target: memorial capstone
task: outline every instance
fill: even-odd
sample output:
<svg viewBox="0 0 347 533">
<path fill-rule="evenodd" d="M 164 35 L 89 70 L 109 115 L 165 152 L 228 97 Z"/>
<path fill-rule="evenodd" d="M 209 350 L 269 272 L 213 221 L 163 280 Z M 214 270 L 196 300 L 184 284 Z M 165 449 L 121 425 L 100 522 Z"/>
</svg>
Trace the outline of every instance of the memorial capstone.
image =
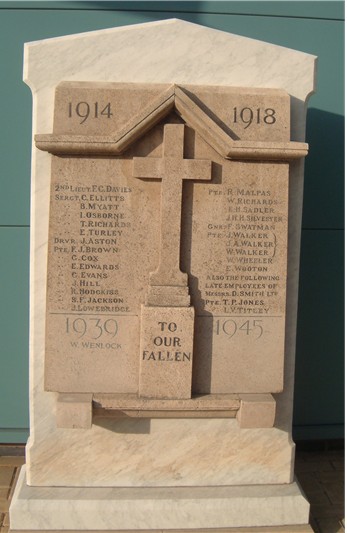
<svg viewBox="0 0 347 533">
<path fill-rule="evenodd" d="M 26 79 L 35 94 L 33 162 L 33 294 L 31 348 L 32 389 L 31 394 L 32 426 L 27 451 L 27 471 L 23 469 L 11 511 L 12 529 L 70 530 L 189 529 L 308 525 L 308 505 L 293 479 L 293 444 L 290 437 L 303 162 L 309 147 L 304 143 L 305 103 L 313 88 L 315 57 L 305 54 L 175 20 L 108 30 L 28 44 L 26 50 Z M 54 512 L 59 490 L 66 492 L 71 512 Z M 93 504 L 83 520 L 78 519 L 86 497 Z M 257 67 L 249 69 L 246 58 L 257 55 Z M 178 50 L 171 52 L 170 39 L 178 39 Z M 160 51 L 154 44 L 166 34 Z"/>
</svg>

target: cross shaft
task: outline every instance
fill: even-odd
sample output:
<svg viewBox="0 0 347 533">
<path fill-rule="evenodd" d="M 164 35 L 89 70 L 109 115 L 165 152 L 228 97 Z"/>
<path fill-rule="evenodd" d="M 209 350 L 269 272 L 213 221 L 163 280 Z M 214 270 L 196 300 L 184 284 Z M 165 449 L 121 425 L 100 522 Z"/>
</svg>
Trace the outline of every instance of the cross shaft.
<svg viewBox="0 0 347 533">
<path fill-rule="evenodd" d="M 161 196 L 161 226 L 160 257 L 158 269 L 150 274 L 150 285 L 160 287 L 187 287 L 187 274 L 180 271 L 180 248 L 181 226 L 182 196 L 182 180 L 211 180 L 211 162 L 206 160 L 194 160 L 184 159 L 184 124 L 168 124 L 164 126 L 163 158 L 134 158 L 134 177 L 145 179 L 162 179 Z"/>
</svg>

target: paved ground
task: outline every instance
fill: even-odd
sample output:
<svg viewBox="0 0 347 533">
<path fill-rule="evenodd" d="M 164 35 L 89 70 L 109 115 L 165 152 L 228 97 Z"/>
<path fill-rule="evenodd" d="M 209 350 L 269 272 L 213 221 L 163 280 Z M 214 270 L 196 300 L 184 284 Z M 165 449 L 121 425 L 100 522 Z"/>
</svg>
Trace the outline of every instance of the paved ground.
<svg viewBox="0 0 347 533">
<path fill-rule="evenodd" d="M 311 506 L 311 513 L 310 524 L 315 533 L 337 533 L 345 531 L 344 512 L 344 450 L 312 451 L 306 451 L 298 450 L 296 454 L 296 459 L 295 470 L 297 478 Z"/>
<path fill-rule="evenodd" d="M 339 533 L 345 531 L 344 522 L 344 450 L 308 451 L 298 449 L 296 456 L 296 475 L 311 505 L 311 526 L 315 533 Z M 8 509 L 18 475 L 20 467 L 24 462 L 24 447 L 0 446 L 0 533 L 7 533 L 9 529 L 9 518 Z"/>
</svg>

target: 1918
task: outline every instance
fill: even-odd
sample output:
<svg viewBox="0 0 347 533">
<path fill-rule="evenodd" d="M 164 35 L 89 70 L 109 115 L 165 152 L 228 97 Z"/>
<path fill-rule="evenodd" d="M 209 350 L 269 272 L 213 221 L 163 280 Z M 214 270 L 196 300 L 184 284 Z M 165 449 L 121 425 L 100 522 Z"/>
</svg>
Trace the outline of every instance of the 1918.
<svg viewBox="0 0 347 533">
<path fill-rule="evenodd" d="M 234 107 L 233 110 L 233 123 L 240 123 L 244 124 L 244 129 L 247 129 L 252 123 L 259 124 L 264 123 L 268 125 L 273 125 L 276 121 L 276 113 L 275 109 L 271 108 L 262 109 L 260 108 L 253 109 L 249 107 L 245 107 L 241 109 Z"/>
</svg>

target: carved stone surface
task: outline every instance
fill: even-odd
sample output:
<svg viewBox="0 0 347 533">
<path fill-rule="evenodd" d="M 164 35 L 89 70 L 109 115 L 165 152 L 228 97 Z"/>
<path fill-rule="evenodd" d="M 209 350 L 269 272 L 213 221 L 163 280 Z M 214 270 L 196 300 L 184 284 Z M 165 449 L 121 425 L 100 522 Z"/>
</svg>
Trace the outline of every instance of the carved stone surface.
<svg viewBox="0 0 347 533">
<path fill-rule="evenodd" d="M 160 250 L 159 265 L 156 271 L 150 274 L 150 290 L 157 286 L 157 292 L 150 292 L 147 301 L 148 305 L 169 306 L 189 305 L 190 299 L 184 294 L 177 294 L 173 287 L 182 288 L 187 288 L 188 277 L 186 273 L 181 272 L 180 268 L 182 188 L 184 180 L 211 180 L 211 162 L 206 160 L 184 159 L 184 134 L 185 128 L 184 124 L 165 124 L 163 135 L 163 159 L 145 158 L 134 158 L 134 176 L 138 178 L 158 178 L 162 180 L 160 209 L 161 215 Z"/>
<path fill-rule="evenodd" d="M 88 84 L 64 82 L 57 90 L 53 135 L 37 136 L 38 147 L 54 152 L 67 150 L 65 157 L 53 156 L 49 245 L 46 371 L 46 390 L 65 392 L 145 393 L 139 389 L 139 353 L 142 366 L 153 366 L 153 362 L 142 359 L 144 348 L 140 348 L 141 304 L 150 308 L 158 307 L 155 319 L 160 322 L 160 307 L 176 308 L 191 305 L 195 309 L 194 336 L 191 340 L 193 379 L 187 377 L 192 393 L 279 393 L 283 386 L 284 340 L 286 292 L 288 201 L 288 163 L 284 161 L 293 143 L 289 142 L 290 110 L 288 94 L 281 90 L 193 86 L 98 84 Z M 121 153 L 112 158 L 100 152 L 102 132 L 121 131 L 104 144 L 120 146 Z M 247 142 L 262 146 L 261 163 L 252 160 L 244 146 Z M 158 371 L 168 366 L 182 370 L 184 365 L 167 362 L 157 365 Z M 282 155 L 280 160 L 273 160 L 272 148 Z M 80 156 L 67 147 L 79 145 Z M 233 149 L 242 160 L 230 159 Z M 143 103 L 144 111 L 138 110 L 139 102 Z"/>
<path fill-rule="evenodd" d="M 300 52 L 174 20 L 113 29 L 27 44 L 25 78 L 34 94 L 31 252 L 31 424 L 25 477 L 23 470 L 11 512 L 11 523 L 17 530 L 48 528 L 84 529 L 83 512 L 88 508 L 88 524 L 95 529 L 172 529 L 283 525 L 308 524 L 308 504 L 293 481 L 294 444 L 291 439 L 291 425 L 302 191 L 306 100 L 314 88 L 315 57 Z M 185 332 L 187 342 L 193 339 L 192 399 L 140 398 L 141 307 L 153 317 L 162 309 L 194 311 L 194 334 Z M 161 211 L 164 175 L 134 177 L 134 159 L 143 157 L 152 168 L 165 156 L 164 126 L 183 132 L 183 158 L 190 166 L 202 160 L 201 179 L 179 181 L 183 197 L 174 214 L 173 244 L 178 285 L 150 283 L 163 258 L 160 234 L 171 218 Z M 276 409 L 274 427 L 240 427 L 235 414 L 244 426 L 253 426 L 260 407 L 263 420 L 271 426 L 275 403 L 266 395 L 275 392 Z M 73 430 L 74 416 L 84 420 L 85 427 Z M 91 395 L 94 414 L 91 427 L 87 426 Z M 174 388 L 182 392 L 180 384 L 187 371 L 177 378 Z M 60 428 L 56 410 L 58 396 L 62 415 Z M 181 365 L 182 361 L 157 361 L 162 365 Z M 82 406 L 75 394 L 88 394 Z M 148 380 L 151 395 L 157 380 Z M 121 411 L 122 417 L 114 417 L 112 411 Z M 194 411 L 206 416 L 194 419 Z M 73 394 L 71 403 L 63 393 Z"/>
<path fill-rule="evenodd" d="M 53 529 L 73 531 L 77 529 L 102 531 L 115 529 L 115 525 L 122 531 L 136 531 L 141 523 L 141 530 L 158 531 L 172 530 L 172 525 L 184 531 L 210 530 L 214 533 L 220 528 L 230 528 L 235 526 L 235 533 L 240 532 L 239 528 L 254 525 L 254 514 L 259 526 L 267 526 L 265 530 L 271 533 L 272 527 L 282 523 L 304 524 L 308 522 L 309 504 L 303 497 L 296 482 L 288 485 L 261 487 L 254 486 L 234 487 L 218 487 L 132 488 L 95 489 L 87 488 L 62 488 L 29 487 L 25 486 L 25 467 L 23 467 L 12 504 L 17 513 L 12 513 L 11 521 L 14 530 L 20 529 L 23 523 L 27 523 L 27 530 L 37 529 L 37 517 L 40 516 L 40 529 L 47 530 Z M 303 533 L 309 530 L 295 527 L 284 531 L 288 533 Z M 273 533 L 280 533 L 283 528 L 275 528 Z M 57 500 L 60 504 L 57 515 Z M 62 513 L 61 508 L 67 509 Z"/>
<path fill-rule="evenodd" d="M 139 397 L 175 399 L 187 399 L 191 397 L 192 385 L 194 318 L 194 307 L 148 307 L 142 306 L 141 323 Z"/>
<path fill-rule="evenodd" d="M 92 422 L 92 395 L 87 393 L 81 394 L 59 394 L 57 401 L 57 408 L 56 413 L 57 423 L 57 427 L 79 429 L 83 428 L 86 429 L 91 428 Z"/>
</svg>

